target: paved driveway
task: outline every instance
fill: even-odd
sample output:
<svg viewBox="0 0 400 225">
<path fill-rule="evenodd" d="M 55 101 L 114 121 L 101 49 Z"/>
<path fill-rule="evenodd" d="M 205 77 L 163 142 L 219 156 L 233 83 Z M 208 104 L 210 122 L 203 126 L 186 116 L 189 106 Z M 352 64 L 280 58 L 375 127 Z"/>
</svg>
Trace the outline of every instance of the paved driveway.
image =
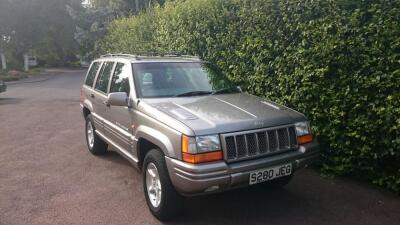
<svg viewBox="0 0 400 225">
<path fill-rule="evenodd" d="M 83 132 L 84 124 L 79 105 L 80 84 L 84 75 L 83 71 L 66 71 L 41 82 L 9 85 L 7 92 L 0 94 L 0 224 L 8 225 L 39 224 L 159 224 L 148 211 L 142 191 L 141 176 L 128 162 L 114 152 L 102 157 L 95 157 L 87 151 Z M 183 216 L 170 224 L 296 224 L 324 224 L 381 225 L 400 224 L 400 198 L 394 195 L 367 185 L 358 183 L 345 178 L 329 179 L 322 179 L 314 169 L 305 169 L 297 173 L 291 184 L 282 190 L 267 191 L 259 187 L 237 190 L 226 193 L 187 199 L 185 203 L 185 212 Z"/>
</svg>

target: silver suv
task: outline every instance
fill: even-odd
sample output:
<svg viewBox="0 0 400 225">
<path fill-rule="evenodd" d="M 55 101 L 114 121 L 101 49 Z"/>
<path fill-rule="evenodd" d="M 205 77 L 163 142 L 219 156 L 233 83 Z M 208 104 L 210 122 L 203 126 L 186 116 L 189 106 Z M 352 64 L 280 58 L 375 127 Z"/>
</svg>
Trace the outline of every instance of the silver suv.
<svg viewBox="0 0 400 225">
<path fill-rule="evenodd" d="M 279 187 L 288 183 L 296 170 L 318 158 L 319 154 L 318 144 L 311 134 L 309 123 L 304 115 L 294 110 L 267 100 L 245 93 L 238 87 L 232 85 L 216 67 L 195 57 L 183 56 L 140 56 L 120 55 L 107 55 L 93 61 L 86 76 L 81 92 L 81 105 L 86 123 L 86 136 L 88 148 L 91 153 L 98 155 L 106 153 L 108 146 L 118 152 L 142 172 L 145 198 L 152 214 L 160 220 L 166 220 L 178 214 L 181 210 L 184 197 L 218 192 L 240 187 L 258 184 Z"/>
</svg>

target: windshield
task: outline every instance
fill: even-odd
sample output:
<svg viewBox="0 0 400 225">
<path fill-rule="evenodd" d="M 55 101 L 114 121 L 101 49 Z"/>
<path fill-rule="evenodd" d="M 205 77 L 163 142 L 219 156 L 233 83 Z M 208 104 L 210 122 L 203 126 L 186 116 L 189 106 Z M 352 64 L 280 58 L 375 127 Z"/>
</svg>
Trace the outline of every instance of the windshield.
<svg viewBox="0 0 400 225">
<path fill-rule="evenodd" d="M 192 96 L 216 93 L 219 90 L 233 87 L 222 77 L 224 77 L 218 69 L 210 64 L 197 62 L 183 62 L 178 63 L 172 62 L 165 62 L 155 63 L 139 63 L 133 64 L 134 74 L 136 87 L 139 97 L 149 98 L 154 97 L 171 97 Z"/>
</svg>

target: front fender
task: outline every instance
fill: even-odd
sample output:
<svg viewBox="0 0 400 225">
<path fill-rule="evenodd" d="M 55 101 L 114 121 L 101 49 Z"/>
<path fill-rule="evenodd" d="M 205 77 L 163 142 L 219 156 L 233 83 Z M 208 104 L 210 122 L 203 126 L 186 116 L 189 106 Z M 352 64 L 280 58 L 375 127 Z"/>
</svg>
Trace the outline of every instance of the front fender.
<svg viewBox="0 0 400 225">
<path fill-rule="evenodd" d="M 81 103 L 81 107 L 84 108 L 86 108 L 90 111 L 92 112 L 93 110 L 93 106 L 91 102 L 92 101 L 87 100 L 89 99 L 83 99 L 85 100 Z"/>
<path fill-rule="evenodd" d="M 135 135 L 135 139 L 138 140 L 141 138 L 143 138 L 151 142 L 159 147 L 165 155 L 170 157 L 173 158 L 179 158 L 182 156 L 177 156 L 175 150 L 176 146 L 174 146 L 174 145 L 169 137 L 163 133 L 153 128 L 146 126 L 142 125 L 137 128 Z"/>
</svg>

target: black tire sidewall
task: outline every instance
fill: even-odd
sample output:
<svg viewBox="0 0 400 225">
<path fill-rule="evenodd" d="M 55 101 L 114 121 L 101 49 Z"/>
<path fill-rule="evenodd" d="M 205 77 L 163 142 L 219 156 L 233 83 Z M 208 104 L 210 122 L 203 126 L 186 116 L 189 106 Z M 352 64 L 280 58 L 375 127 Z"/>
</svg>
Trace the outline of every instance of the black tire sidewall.
<svg viewBox="0 0 400 225">
<path fill-rule="evenodd" d="M 91 123 L 93 129 L 94 135 L 95 133 L 95 129 L 92 117 L 89 113 L 89 115 L 87 115 L 85 125 L 85 133 L 87 146 L 89 150 L 89 151 L 93 153 L 93 148 L 95 144 L 93 144 L 93 147 L 90 146 L 88 138 L 88 123 Z"/>
<path fill-rule="evenodd" d="M 148 152 L 145 157 L 142 170 L 143 176 L 143 184 L 144 192 L 147 204 L 150 209 L 151 213 L 156 217 L 161 220 L 168 220 L 174 217 L 178 212 L 180 207 L 181 201 L 181 197 L 175 190 L 170 180 L 164 157 L 160 150 L 154 149 Z M 159 174 L 161 185 L 161 191 L 162 191 L 160 203 L 158 207 L 154 207 L 151 203 L 148 195 L 146 181 L 146 175 L 147 165 L 151 162 L 155 164 Z M 176 210 L 171 208 L 176 207 Z"/>
<path fill-rule="evenodd" d="M 95 128 L 92 116 L 91 114 L 87 115 L 85 125 L 85 133 L 87 146 L 90 152 L 95 155 L 102 155 L 106 153 L 108 144 L 102 140 L 96 133 L 96 128 Z M 94 143 L 92 147 L 90 147 L 89 140 L 88 141 L 87 127 L 88 123 L 91 123 L 93 130 L 94 139 Z"/>
<path fill-rule="evenodd" d="M 143 170 L 143 188 L 144 186 L 146 200 L 148 205 L 151 209 L 151 211 L 156 213 L 159 212 L 163 205 L 165 201 L 165 192 L 164 194 L 165 186 L 165 181 L 160 177 L 162 176 L 161 173 L 160 162 L 159 164 L 158 159 L 155 159 L 153 152 L 155 150 L 151 150 L 146 156 L 144 161 Z M 162 193 L 161 196 L 161 201 L 158 207 L 154 207 L 151 203 L 147 192 L 146 176 L 146 172 L 148 164 L 152 162 L 153 163 L 154 163 L 158 171 L 160 179 L 161 185 L 161 189 Z"/>
</svg>

